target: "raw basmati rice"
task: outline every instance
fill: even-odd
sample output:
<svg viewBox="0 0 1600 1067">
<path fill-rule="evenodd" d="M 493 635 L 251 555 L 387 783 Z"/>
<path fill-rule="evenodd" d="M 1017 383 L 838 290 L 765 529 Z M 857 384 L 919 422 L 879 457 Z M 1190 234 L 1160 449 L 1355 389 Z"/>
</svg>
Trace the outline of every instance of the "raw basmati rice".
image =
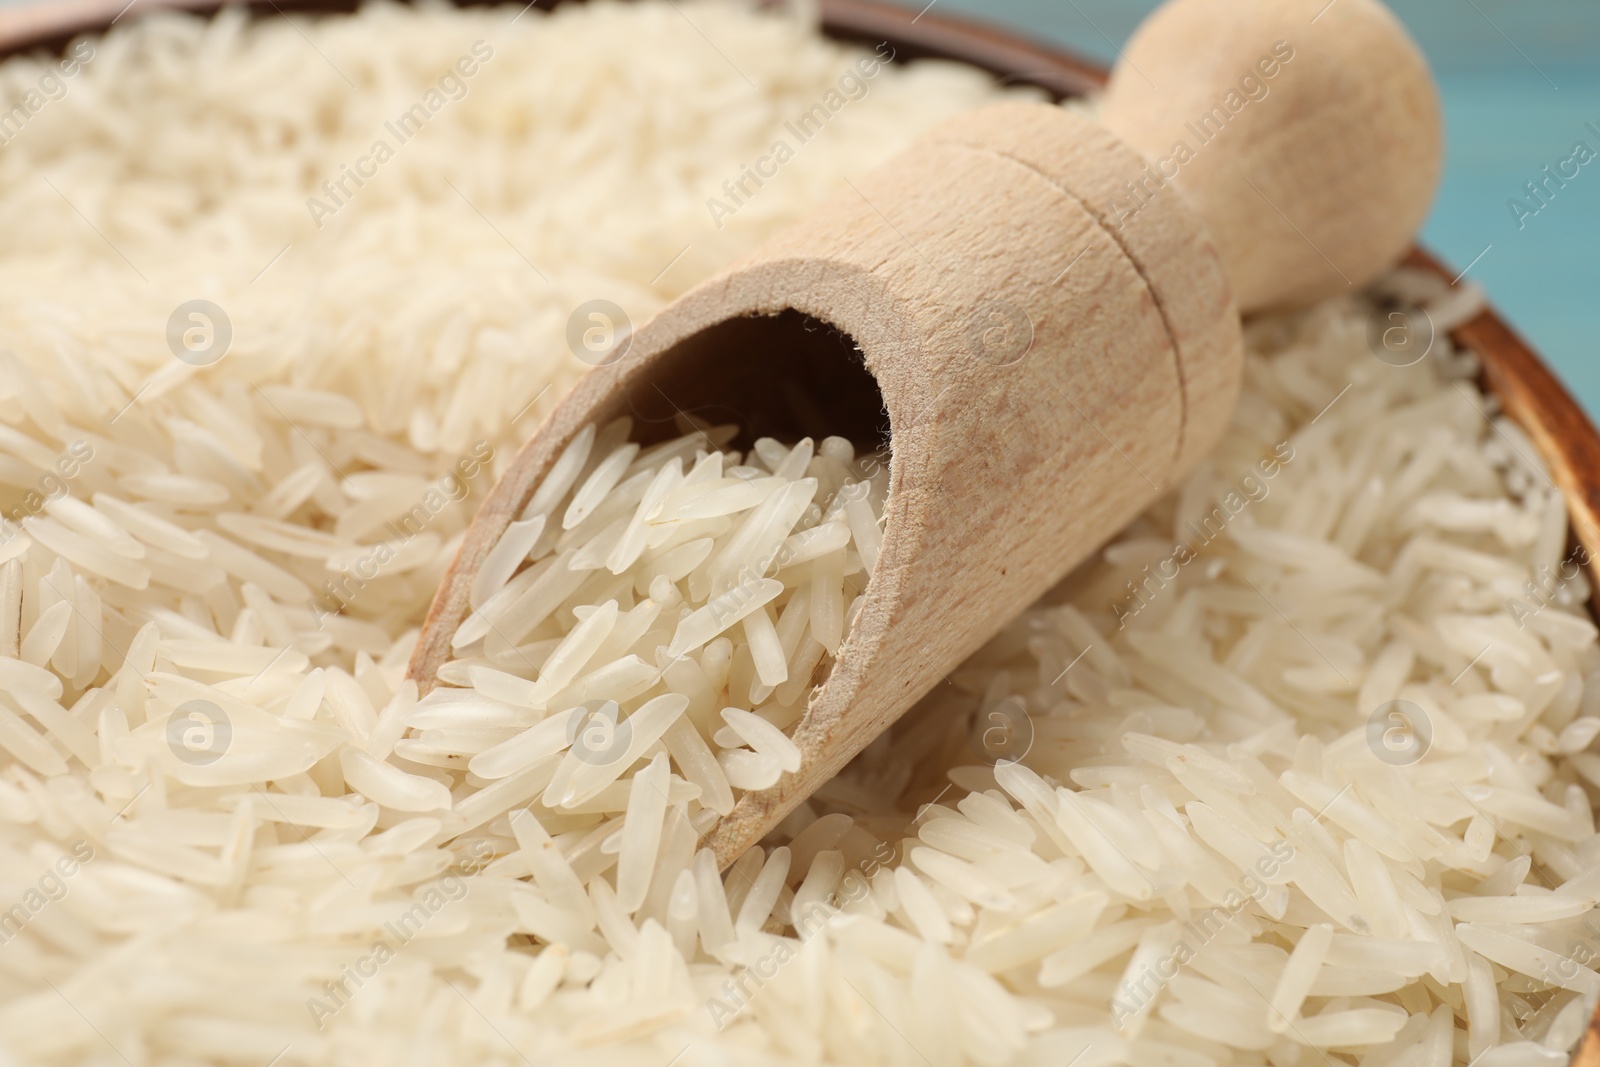
<svg viewBox="0 0 1600 1067">
<path fill-rule="evenodd" d="M 25 1063 L 897 1063 L 1556 1067 L 1581 1034 L 1598 996 L 1600 658 L 1562 502 L 1530 441 L 1473 384 L 1474 361 L 1442 336 L 1481 295 L 1399 270 L 1364 295 L 1249 324 L 1246 387 L 1230 434 L 1202 468 L 983 650 L 724 876 L 695 839 L 711 818 L 797 763 L 791 730 L 847 634 L 882 536 L 883 463 L 839 438 L 730 448 L 732 429 L 685 424 L 677 441 L 640 449 L 623 422 L 580 434 L 479 574 L 452 661 L 426 697 L 403 675 L 420 616 L 482 490 L 585 365 L 560 353 L 571 307 L 602 293 L 643 317 L 947 115 L 997 94 L 986 77 L 942 63 L 882 68 L 767 185 L 714 225 L 704 203 L 866 54 L 822 40 L 805 12 L 600 1 L 547 14 L 371 5 L 349 19 L 127 17 L 0 154 L 0 345 L 0 1054 Z M 466 54 L 481 57 L 465 88 L 316 227 L 305 200 Z M 172 360 L 161 335 L 172 308 L 201 294 L 227 309 L 234 346 L 216 363 Z M 1373 359 L 1369 320 L 1424 306 L 1442 335 L 1415 366 Z M 0 63 L 0 94 L 11 100 L 39 84 L 40 60 Z"/>
</svg>

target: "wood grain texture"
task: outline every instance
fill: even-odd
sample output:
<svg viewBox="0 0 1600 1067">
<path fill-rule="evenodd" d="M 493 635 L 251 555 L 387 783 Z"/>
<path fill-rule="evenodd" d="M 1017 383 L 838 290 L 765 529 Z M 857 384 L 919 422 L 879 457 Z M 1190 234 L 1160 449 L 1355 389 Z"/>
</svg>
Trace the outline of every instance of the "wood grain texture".
<svg viewBox="0 0 1600 1067">
<path fill-rule="evenodd" d="M 1437 92 L 1425 61 L 1396 18 L 1377 0 L 1344 0 L 1324 7 L 1304 0 L 1258 0 L 1224 5 L 1211 0 L 1171 0 L 1152 14 L 1127 44 L 1101 100 L 1101 119 L 1159 168 L 1154 181 L 1169 180 L 1190 199 L 1216 240 L 1242 309 L 1305 305 L 1363 285 L 1396 261 L 1410 244 L 1434 197 L 1442 164 L 1442 123 Z"/>
<path fill-rule="evenodd" d="M 1150 198 L 1145 208 L 1121 224 L 1108 210 L 1128 182 L 1137 182 L 1145 169 L 1144 158 L 1102 125 L 1060 108 L 1017 102 L 976 109 L 943 124 L 930 133 L 930 138 L 986 147 L 1020 161 L 1061 187 L 1089 211 L 1129 258 L 1149 286 L 1177 353 L 1186 413 L 1178 432 L 1176 471 L 1186 471 L 1216 443 L 1226 424 L 1214 416 L 1232 409 L 1238 393 L 1242 353 L 1232 289 L 1215 246 L 1186 203 L 1174 192 Z"/>
</svg>

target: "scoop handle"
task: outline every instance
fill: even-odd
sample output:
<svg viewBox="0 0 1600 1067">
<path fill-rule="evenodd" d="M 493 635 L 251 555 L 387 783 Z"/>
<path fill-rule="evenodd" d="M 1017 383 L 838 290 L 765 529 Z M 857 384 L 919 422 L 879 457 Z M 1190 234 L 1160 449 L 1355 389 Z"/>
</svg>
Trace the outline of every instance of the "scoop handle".
<svg viewBox="0 0 1600 1067">
<path fill-rule="evenodd" d="M 1379 0 L 1169 0 L 1145 21 L 1125 47 L 1101 101 L 1101 118 L 1109 129 L 1142 154 L 1149 165 L 1109 212 L 1114 225 L 1127 225 L 1170 184 L 1187 200 L 1214 240 L 1242 311 L 1308 304 L 1363 285 L 1402 256 L 1426 214 L 1438 182 L 1443 143 L 1438 96 L 1425 60 L 1398 20 Z"/>
</svg>

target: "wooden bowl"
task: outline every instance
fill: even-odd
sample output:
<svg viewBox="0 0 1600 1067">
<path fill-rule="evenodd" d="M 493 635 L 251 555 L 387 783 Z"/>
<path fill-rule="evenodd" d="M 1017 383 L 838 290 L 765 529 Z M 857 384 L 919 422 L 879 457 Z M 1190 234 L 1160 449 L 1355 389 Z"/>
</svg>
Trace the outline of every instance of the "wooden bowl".
<svg viewBox="0 0 1600 1067">
<path fill-rule="evenodd" d="M 1481 384 L 1534 442 L 1568 504 L 1571 544 L 1581 545 L 1591 560 L 1600 559 L 1600 432 L 1535 352 L 1489 307 L 1450 334 L 1457 345 L 1476 352 L 1482 364 Z M 1039 87 L 1058 99 L 1089 94 L 1104 85 L 1108 73 L 1097 65 L 1022 36 L 969 19 L 872 0 L 819 0 L 823 31 L 831 37 L 873 45 L 888 41 L 898 59 L 937 58 L 958 61 L 989 71 L 1005 83 Z M 219 0 L 56 0 L 0 11 L 0 58 L 37 49 L 58 50 L 78 34 L 102 32 L 120 19 L 154 9 L 175 9 L 210 15 L 225 5 Z M 354 11 L 357 0 L 268 0 L 246 4 L 257 17 L 285 12 L 328 13 Z M 1572 1067 L 1600 1067 L 1600 1013 L 1598 1009 L 1573 1059 Z M 1415 248 L 1404 262 L 1450 281 L 1455 274 L 1422 248 Z M 531 6 L 547 10 L 563 0 L 537 0 Z M 478 6 L 479 0 L 455 0 L 463 6 Z M 1588 605 L 1595 615 L 1598 596 Z"/>
</svg>

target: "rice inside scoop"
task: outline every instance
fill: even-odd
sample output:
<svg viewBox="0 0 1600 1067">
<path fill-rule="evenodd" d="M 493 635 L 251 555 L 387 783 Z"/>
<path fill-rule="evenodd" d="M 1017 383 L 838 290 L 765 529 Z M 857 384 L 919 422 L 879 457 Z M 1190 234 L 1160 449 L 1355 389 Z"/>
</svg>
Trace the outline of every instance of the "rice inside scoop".
<svg viewBox="0 0 1600 1067">
<path fill-rule="evenodd" d="M 723 449 L 738 427 L 696 427 L 681 437 L 643 449 L 626 441 L 632 422 L 626 417 L 600 429 L 587 425 L 576 435 L 488 556 L 469 593 L 472 611 L 452 638 L 455 656 L 437 672 L 451 686 L 428 693 L 405 723 L 442 723 L 396 742 L 396 754 L 441 768 L 465 771 L 468 787 L 526 774 L 540 787 L 535 817 L 631 813 L 634 794 L 618 780 L 656 757 L 670 757 L 674 771 L 662 771 L 675 816 L 701 831 L 730 810 L 739 792 L 767 788 L 800 766 L 800 751 L 788 736 L 845 640 L 879 547 L 888 468 L 884 454 L 857 455 L 850 441 L 837 437 L 787 444 L 761 437 L 746 456 Z M 639 860 L 644 875 L 622 896 L 631 914 L 643 903 L 666 809 L 647 796 L 648 810 L 619 831 L 627 861 Z"/>
</svg>

